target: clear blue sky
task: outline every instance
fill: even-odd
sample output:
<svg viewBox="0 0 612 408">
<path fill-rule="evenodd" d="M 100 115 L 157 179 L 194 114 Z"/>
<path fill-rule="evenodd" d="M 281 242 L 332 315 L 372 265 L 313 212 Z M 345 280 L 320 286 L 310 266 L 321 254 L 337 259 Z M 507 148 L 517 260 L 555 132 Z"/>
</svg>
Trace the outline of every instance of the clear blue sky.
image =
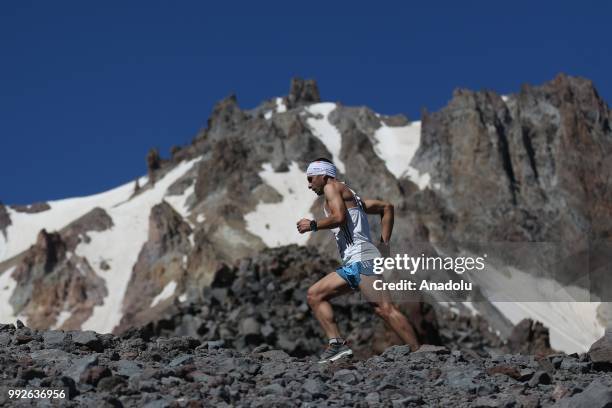
<svg viewBox="0 0 612 408">
<path fill-rule="evenodd" d="M 517 91 L 522 83 L 540 84 L 561 72 L 591 78 L 606 101 L 612 101 L 612 44 L 610 30 L 611 2 L 599 1 L 561 2 L 557 1 L 349 2 L 309 2 L 101 1 L 40 1 L 4 1 L 0 3 L 0 200 L 11 205 L 97 193 L 133 179 L 146 172 L 145 157 L 149 147 L 157 147 L 167 157 L 170 146 L 189 143 L 198 129 L 204 125 L 215 102 L 234 91 L 242 107 L 249 109 L 265 99 L 286 94 L 292 75 L 317 79 L 322 99 L 352 105 L 367 105 L 383 114 L 403 113 L 417 120 L 422 107 L 437 111 L 449 101 L 453 88 L 492 89 L 504 94 Z"/>
</svg>

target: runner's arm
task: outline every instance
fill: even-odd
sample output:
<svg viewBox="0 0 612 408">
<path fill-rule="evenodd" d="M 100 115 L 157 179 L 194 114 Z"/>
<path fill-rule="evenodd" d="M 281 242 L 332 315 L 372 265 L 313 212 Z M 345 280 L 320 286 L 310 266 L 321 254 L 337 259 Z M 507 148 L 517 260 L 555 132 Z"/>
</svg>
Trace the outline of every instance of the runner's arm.
<svg viewBox="0 0 612 408">
<path fill-rule="evenodd" d="M 325 199 L 329 208 L 331 213 L 330 216 L 317 220 L 317 230 L 322 229 L 332 229 L 344 224 L 346 217 L 346 213 L 347 211 L 346 206 L 339 190 L 334 185 L 326 185 L 324 188 Z M 308 231 L 311 231 L 310 226 L 310 220 L 304 218 L 297 222 L 297 226 L 298 232 L 302 234 Z"/>
<path fill-rule="evenodd" d="M 381 218 L 381 241 L 385 243 L 389 243 L 393 229 L 394 219 L 394 208 L 392 204 L 386 201 L 371 199 L 362 200 L 364 209 L 367 214 L 380 214 Z"/>
<path fill-rule="evenodd" d="M 317 229 L 333 229 L 345 223 L 347 209 L 346 205 L 338 188 L 333 185 L 326 185 L 324 188 L 325 199 L 331 213 L 330 216 L 317 220 Z"/>
</svg>

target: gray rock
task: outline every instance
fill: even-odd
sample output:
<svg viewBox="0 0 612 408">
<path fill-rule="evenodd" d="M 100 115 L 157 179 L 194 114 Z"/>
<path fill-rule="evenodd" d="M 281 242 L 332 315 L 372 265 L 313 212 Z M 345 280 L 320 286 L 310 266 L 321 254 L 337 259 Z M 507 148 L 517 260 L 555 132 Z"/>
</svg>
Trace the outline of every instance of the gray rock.
<svg viewBox="0 0 612 408">
<path fill-rule="evenodd" d="M 546 385 L 551 383 L 552 380 L 550 375 L 545 371 L 537 371 L 529 381 L 529 386 L 534 387 L 540 384 Z"/>
<path fill-rule="evenodd" d="M 314 398 L 325 395 L 327 388 L 328 388 L 326 384 L 319 380 L 311 379 L 307 379 L 302 386 L 305 391 L 311 394 Z"/>
<path fill-rule="evenodd" d="M 376 392 L 371 392 L 366 395 L 365 400 L 369 405 L 378 406 L 380 403 L 380 394 Z"/>
<path fill-rule="evenodd" d="M 222 348 L 225 344 L 225 340 L 217 340 L 213 341 L 208 341 L 206 344 L 209 350 L 212 350 Z"/>
<path fill-rule="evenodd" d="M 12 336 L 8 333 L 0 333 L 0 347 L 7 347 L 11 342 Z"/>
<path fill-rule="evenodd" d="M 119 360 L 114 364 L 115 370 L 119 375 L 129 377 L 140 374 L 143 370 L 142 365 L 134 361 L 128 360 Z"/>
<path fill-rule="evenodd" d="M 161 379 L 161 383 L 165 385 L 175 385 L 180 383 L 181 381 L 182 383 L 182 379 L 172 376 L 168 376 L 170 377 L 164 377 Z"/>
<path fill-rule="evenodd" d="M 70 362 L 74 357 L 74 355 L 58 349 L 41 349 L 43 350 L 38 350 L 31 353 L 30 355 L 33 360 L 44 361 L 51 361 L 55 362 L 59 361 L 66 362 Z"/>
<path fill-rule="evenodd" d="M 61 331 L 54 330 L 50 331 L 43 332 L 43 340 L 45 348 L 62 348 L 64 344 L 68 337 L 68 335 Z"/>
<path fill-rule="evenodd" d="M 190 379 L 195 382 L 203 383 L 207 383 L 211 381 L 212 378 L 213 377 L 200 371 L 196 370 L 197 371 L 193 371 L 188 374 L 187 378 Z"/>
<path fill-rule="evenodd" d="M 89 368 L 94 366 L 98 364 L 98 357 L 97 353 L 92 355 L 86 356 L 81 358 L 75 359 L 70 367 L 66 373 L 69 377 L 73 379 L 75 383 L 78 383 L 82 374 Z"/>
<path fill-rule="evenodd" d="M 171 406 L 171 401 L 162 398 L 152 401 L 151 401 L 143 405 L 143 408 L 166 408 Z"/>
<path fill-rule="evenodd" d="M 287 367 L 285 364 L 278 362 L 274 361 L 265 363 L 261 366 L 261 375 L 267 378 L 279 378 L 284 376 L 287 369 Z"/>
<path fill-rule="evenodd" d="M 501 395 L 487 396 L 482 396 L 477 398 L 470 406 L 476 408 L 490 408 L 511 407 L 516 405 L 515 401 L 511 396 L 500 394 Z"/>
<path fill-rule="evenodd" d="M 340 382 L 344 384 L 352 385 L 356 383 L 357 379 L 353 371 L 353 370 L 342 369 L 337 371 L 336 371 L 333 376 L 333 380 L 336 381 Z"/>
<path fill-rule="evenodd" d="M 0 323 L 0 332 L 9 331 L 11 331 L 15 329 L 15 326 L 12 324 L 8 324 Z"/>
<path fill-rule="evenodd" d="M 168 364 L 170 367 L 174 367 L 179 366 L 183 364 L 187 364 L 192 362 L 195 360 L 194 359 L 193 355 L 184 355 L 174 359 Z"/>
<path fill-rule="evenodd" d="M 560 365 L 560 369 L 577 373 L 581 373 L 589 371 L 591 363 L 587 362 L 580 362 L 574 359 L 568 358 L 564 358 Z"/>
<path fill-rule="evenodd" d="M 571 397 L 562 399 L 554 406 L 557 408 L 605 408 L 612 407 L 612 387 L 605 384 L 599 379 L 596 379 L 583 391 Z"/>
<path fill-rule="evenodd" d="M 413 395 L 398 399 L 396 399 L 391 401 L 393 408 L 398 408 L 408 406 L 417 405 L 421 405 L 423 404 L 423 400 L 421 396 L 416 395 Z"/>
<path fill-rule="evenodd" d="M 281 361 L 285 360 L 289 358 L 288 354 L 281 350 L 270 350 L 262 353 L 260 354 L 264 357 L 275 361 Z"/>
<path fill-rule="evenodd" d="M 588 352 L 588 355 L 593 363 L 595 368 L 608 370 L 612 369 L 612 328 L 608 328 L 603 336 L 598 340 L 592 344 Z"/>
<path fill-rule="evenodd" d="M 518 370 L 520 375 L 518 379 L 518 380 L 522 381 L 526 381 L 531 379 L 535 373 L 535 370 L 529 368 L 525 368 L 525 369 Z"/>
<path fill-rule="evenodd" d="M 101 391 L 112 391 L 115 387 L 125 385 L 127 381 L 123 377 L 114 375 L 102 378 L 97 385 L 97 389 Z"/>
<path fill-rule="evenodd" d="M 73 344 L 74 343 L 77 345 L 82 345 L 87 347 L 95 351 L 103 351 L 103 343 L 98 334 L 93 331 L 78 331 L 74 332 L 71 332 Z"/>
<path fill-rule="evenodd" d="M 410 346 L 406 345 L 397 345 L 387 348 L 380 356 L 388 360 L 397 360 L 409 355 L 411 352 Z"/>
<path fill-rule="evenodd" d="M 236 359 L 232 357 L 228 357 L 230 358 L 224 358 L 220 359 L 217 365 L 217 373 L 220 374 L 224 374 L 229 373 L 234 371 L 239 368 L 238 367 Z"/>
<path fill-rule="evenodd" d="M 265 395 L 271 394 L 276 395 L 283 395 L 285 390 L 284 389 L 281 385 L 277 383 L 273 383 L 273 384 L 268 385 L 261 388 L 260 392 Z"/>
<path fill-rule="evenodd" d="M 425 344 L 420 347 L 420 348 L 413 352 L 415 354 L 425 353 L 444 354 L 448 354 L 451 352 L 445 347 L 426 344 Z M 406 346 L 404 347 L 408 347 L 410 346 Z"/>
<path fill-rule="evenodd" d="M 445 374 L 446 383 L 451 387 L 463 390 L 467 392 L 475 392 L 478 388 L 480 382 L 475 381 L 476 378 L 482 375 L 482 372 L 476 369 L 465 368 L 461 367 L 456 367 L 448 370 Z"/>
</svg>

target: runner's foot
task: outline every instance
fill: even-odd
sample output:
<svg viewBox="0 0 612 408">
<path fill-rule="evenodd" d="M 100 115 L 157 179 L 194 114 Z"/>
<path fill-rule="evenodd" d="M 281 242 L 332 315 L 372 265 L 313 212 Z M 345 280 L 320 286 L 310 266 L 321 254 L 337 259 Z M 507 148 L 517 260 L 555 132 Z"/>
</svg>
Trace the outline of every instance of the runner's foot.
<svg viewBox="0 0 612 408">
<path fill-rule="evenodd" d="M 320 357 L 319 364 L 327 363 L 337 361 L 338 359 L 351 357 L 353 354 L 352 350 L 348 347 L 345 341 L 340 342 L 339 341 L 335 342 L 331 342 L 325 351 Z"/>
</svg>

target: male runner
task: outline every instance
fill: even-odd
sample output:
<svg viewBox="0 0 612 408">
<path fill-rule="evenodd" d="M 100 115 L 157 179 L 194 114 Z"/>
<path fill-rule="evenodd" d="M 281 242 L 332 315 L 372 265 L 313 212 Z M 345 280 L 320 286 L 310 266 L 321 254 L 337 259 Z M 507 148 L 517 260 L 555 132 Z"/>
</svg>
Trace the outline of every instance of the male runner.
<svg viewBox="0 0 612 408">
<path fill-rule="evenodd" d="M 406 343 L 414 350 L 418 349 L 419 344 L 414 330 L 406 318 L 389 300 L 384 294 L 376 293 L 372 290 L 372 284 L 375 279 L 373 269 L 373 259 L 381 256 L 379 251 L 371 241 L 368 220 L 366 214 L 380 214 L 382 226 L 381 241 L 384 245 L 388 245 L 392 231 L 394 219 L 393 206 L 388 202 L 377 200 L 362 200 L 345 184 L 336 180 L 336 168 L 329 159 L 321 158 L 309 164 L 307 171 L 308 187 L 320 196 L 325 195 L 324 210 L 326 217 L 318 220 L 302 219 L 296 223 L 299 233 L 324 229 L 332 229 L 342 260 L 342 266 L 330 273 L 310 287 L 307 293 L 307 301 L 329 340 L 329 346 L 320 358 L 320 363 L 332 362 L 343 357 L 350 357 L 353 353 L 342 337 L 334 320 L 333 311 L 329 300 L 352 290 L 360 289 L 366 298 L 374 307 L 375 311 L 398 335 Z"/>
</svg>

